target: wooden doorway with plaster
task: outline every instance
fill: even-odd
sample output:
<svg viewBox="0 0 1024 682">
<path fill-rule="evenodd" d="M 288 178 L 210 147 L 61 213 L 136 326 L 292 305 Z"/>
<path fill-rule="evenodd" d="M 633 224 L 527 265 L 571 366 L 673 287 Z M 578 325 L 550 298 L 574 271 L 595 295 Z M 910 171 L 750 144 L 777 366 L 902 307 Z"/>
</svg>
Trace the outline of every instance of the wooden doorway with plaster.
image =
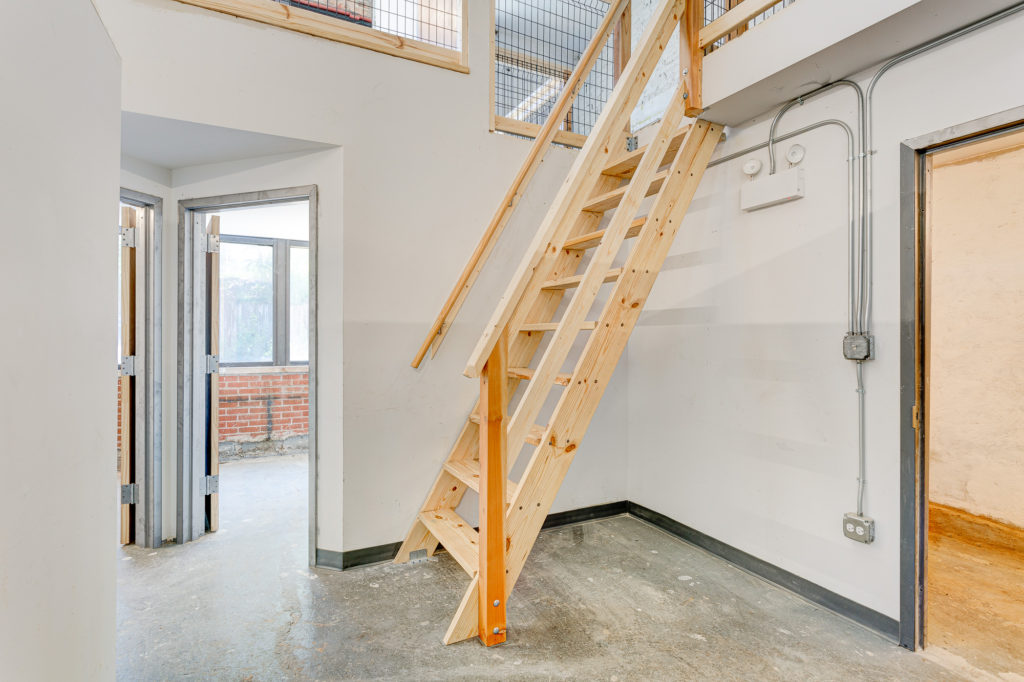
<svg viewBox="0 0 1024 682">
<path fill-rule="evenodd" d="M 1024 142 L 1024 126 L 1006 125 L 917 152 L 917 399 L 915 417 L 918 441 L 919 642 L 930 652 L 994 675 L 1024 674 L 1024 491 L 1024 371 L 1020 356 L 1024 334 Z"/>
</svg>

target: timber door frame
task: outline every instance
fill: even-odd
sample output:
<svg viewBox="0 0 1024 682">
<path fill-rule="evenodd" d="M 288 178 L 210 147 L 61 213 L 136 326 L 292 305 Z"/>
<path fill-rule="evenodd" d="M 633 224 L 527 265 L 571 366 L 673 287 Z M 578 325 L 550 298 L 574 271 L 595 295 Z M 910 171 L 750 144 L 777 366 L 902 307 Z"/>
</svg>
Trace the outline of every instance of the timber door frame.
<svg viewBox="0 0 1024 682">
<path fill-rule="evenodd" d="M 925 335 L 927 330 L 925 290 L 926 279 L 925 242 L 926 231 L 927 177 L 930 154 L 1024 127 L 1023 106 L 904 141 L 900 146 L 900 383 L 900 621 L 899 644 L 912 651 L 926 644 L 926 568 L 927 560 L 928 496 L 927 445 L 924 441 L 928 412 L 925 400 Z"/>
<path fill-rule="evenodd" d="M 158 548 L 162 543 L 162 310 L 162 237 L 163 203 L 161 198 L 121 187 L 119 201 L 142 211 L 145 217 L 145 228 L 136 232 L 136 271 L 135 292 L 136 310 L 135 384 L 134 397 L 135 417 L 131 429 L 134 442 L 135 482 L 139 484 L 134 516 L 134 543 L 143 547 Z"/>
<path fill-rule="evenodd" d="M 200 234 L 205 231 L 203 216 L 210 212 L 230 208 L 253 207 L 306 200 L 309 208 L 309 387 L 309 490 L 309 564 L 315 566 L 318 451 L 316 408 L 317 404 L 317 227 L 318 205 L 316 185 L 294 187 L 182 200 L 178 202 L 179 223 L 178 228 L 178 418 L 177 423 L 178 487 L 177 542 L 181 544 L 198 538 L 205 533 L 206 500 L 199 471 L 205 475 L 207 426 L 205 419 L 195 419 L 194 415 L 205 415 L 210 408 L 208 395 L 205 389 L 205 354 L 207 309 L 205 255 Z"/>
</svg>

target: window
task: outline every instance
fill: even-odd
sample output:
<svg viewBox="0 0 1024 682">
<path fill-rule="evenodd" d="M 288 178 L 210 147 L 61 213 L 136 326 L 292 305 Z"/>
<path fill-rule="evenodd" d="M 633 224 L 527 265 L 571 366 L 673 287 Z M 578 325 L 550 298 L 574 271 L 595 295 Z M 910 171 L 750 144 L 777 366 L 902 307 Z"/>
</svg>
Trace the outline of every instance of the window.
<svg viewBox="0 0 1024 682">
<path fill-rule="evenodd" d="M 463 39 L 467 26 L 466 0 L 272 0 L 178 0 L 184 3 L 392 55 L 465 73 L 469 72 L 467 55 L 463 47 Z"/>
<path fill-rule="evenodd" d="M 548 117 L 558 97 L 609 8 L 609 3 L 602 0 L 493 0 L 495 4 L 494 29 L 493 130 L 534 138 Z M 580 147 L 593 126 L 614 86 L 617 67 L 615 57 L 617 33 L 610 37 L 560 125 L 562 132 L 555 141 Z"/>
<path fill-rule="evenodd" d="M 309 294 L 308 243 L 304 241 L 222 235 L 220 253 L 220 360 L 223 365 L 282 365 L 308 363 L 308 308 Z"/>
<path fill-rule="evenodd" d="M 250 206 L 217 212 L 220 218 L 220 361 L 222 365 L 279 366 L 308 363 L 309 315 L 309 286 L 308 201 Z"/>
</svg>

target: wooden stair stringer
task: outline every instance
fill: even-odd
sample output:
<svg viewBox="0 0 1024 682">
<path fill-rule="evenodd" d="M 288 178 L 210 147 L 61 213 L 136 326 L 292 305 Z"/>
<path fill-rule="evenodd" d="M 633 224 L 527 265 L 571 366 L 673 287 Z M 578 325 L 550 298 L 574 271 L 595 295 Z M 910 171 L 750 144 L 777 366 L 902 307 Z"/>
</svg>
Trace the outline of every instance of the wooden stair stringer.
<svg viewBox="0 0 1024 682">
<path fill-rule="evenodd" d="M 607 281 L 613 262 L 620 250 L 639 207 L 646 195 L 646 188 L 651 178 L 656 174 L 666 151 L 683 116 L 685 108 L 683 85 L 673 96 L 646 154 L 637 167 L 631 183 L 622 195 L 622 201 L 605 230 L 603 236 L 578 284 L 577 290 L 563 313 L 559 327 L 550 340 L 531 381 L 510 421 L 506 455 L 509 467 L 513 466 L 518 456 L 528 429 L 533 425 L 549 394 L 555 377 L 560 370 L 576 340 L 580 323 L 584 321 L 598 295 L 603 283 Z M 703 140 L 706 127 L 691 126 L 669 169 L 665 173 L 666 177 L 690 166 L 697 149 Z M 619 280 L 629 271 L 625 267 L 616 269 L 615 281 Z M 650 216 L 644 229 L 650 229 Z M 594 337 L 602 332 L 599 325 Z M 573 380 L 579 381 L 574 372 Z"/>
<path fill-rule="evenodd" d="M 445 508 L 456 509 L 470 487 L 442 466 L 441 470 L 419 512 Z M 434 556 L 438 543 L 417 515 L 395 557 L 394 563 L 404 563 L 408 561 L 412 552 L 425 549 L 428 556 Z M 444 463 L 458 460 L 475 459 L 479 451 L 479 425 L 469 418 L 479 410 L 479 400 L 467 416 L 466 422 Z M 511 366 L 529 367 L 545 336 L 544 332 L 527 332 L 518 334 L 510 341 L 509 362 Z M 528 314 L 530 320 L 552 320 L 567 290 L 545 290 L 535 301 Z M 580 251 L 562 249 L 558 253 L 551 271 L 568 275 L 575 274 L 582 260 Z M 574 236 L 594 233 L 600 223 L 600 216 L 592 213 L 581 213 L 570 234 Z M 601 177 L 597 182 L 597 191 L 602 192 L 619 185 L 620 179 L 612 177 Z M 509 396 L 514 395 L 521 379 L 509 378 Z"/>
<path fill-rule="evenodd" d="M 642 231 L 625 267 L 625 274 L 618 281 L 600 319 L 599 331 L 591 336 L 573 374 L 576 379 L 561 396 L 542 444 L 534 453 L 509 505 L 506 520 L 506 533 L 508 537 L 506 594 L 511 593 L 570 465 L 652 288 L 722 131 L 722 126 L 698 120 L 693 126 L 705 126 L 705 134 L 690 166 L 670 175 L 649 216 L 648 228 Z M 445 642 L 452 643 L 475 636 L 479 627 L 477 603 L 479 596 L 477 582 L 472 581 L 446 633 Z"/>
<path fill-rule="evenodd" d="M 608 178 L 602 172 L 610 163 L 615 146 L 610 142 L 620 136 L 669 40 L 683 16 L 684 0 L 662 0 L 651 16 L 641 38 L 635 47 L 584 146 L 579 152 L 566 180 L 560 188 L 527 251 L 527 256 L 519 265 L 508 287 L 497 304 L 496 312 L 487 325 L 463 373 L 470 378 L 478 377 L 499 336 L 507 330 L 512 337 L 521 325 L 539 290 L 538 284 L 551 278 L 551 263 L 569 235 L 568 226 L 575 224 L 585 202 L 591 195 L 599 178 Z"/>
</svg>

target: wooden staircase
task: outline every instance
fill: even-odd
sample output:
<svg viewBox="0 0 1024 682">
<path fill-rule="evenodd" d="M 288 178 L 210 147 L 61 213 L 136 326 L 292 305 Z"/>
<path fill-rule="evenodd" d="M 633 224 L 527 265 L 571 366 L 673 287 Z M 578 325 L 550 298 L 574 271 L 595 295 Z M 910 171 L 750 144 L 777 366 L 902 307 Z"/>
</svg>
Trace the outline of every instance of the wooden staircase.
<svg viewBox="0 0 1024 682">
<path fill-rule="evenodd" d="M 488 646 L 505 640 L 505 605 L 646 301 L 722 131 L 722 126 L 701 120 L 681 127 L 686 107 L 685 82 L 674 95 L 650 144 L 627 152 L 625 129 L 641 92 L 681 16 L 684 3 L 678 0 L 662 0 L 604 109 L 470 359 L 464 374 L 481 380 L 481 394 L 398 553 L 396 563 L 408 561 L 413 554 L 433 554 L 440 543 L 472 578 L 444 639 L 449 644 L 477 635 Z M 479 494 L 479 532 L 455 511 L 469 489 Z M 535 446 L 519 482 L 507 479 L 524 445 Z M 551 416 L 537 423 L 552 390 L 561 391 Z M 563 371 L 581 333 L 588 335 L 582 350 L 571 362 L 572 372 Z M 591 312 L 604 284 L 612 285 L 602 309 Z M 647 214 L 637 218 L 642 202 L 652 196 Z M 513 406 L 509 398 L 521 394 Z"/>
</svg>

